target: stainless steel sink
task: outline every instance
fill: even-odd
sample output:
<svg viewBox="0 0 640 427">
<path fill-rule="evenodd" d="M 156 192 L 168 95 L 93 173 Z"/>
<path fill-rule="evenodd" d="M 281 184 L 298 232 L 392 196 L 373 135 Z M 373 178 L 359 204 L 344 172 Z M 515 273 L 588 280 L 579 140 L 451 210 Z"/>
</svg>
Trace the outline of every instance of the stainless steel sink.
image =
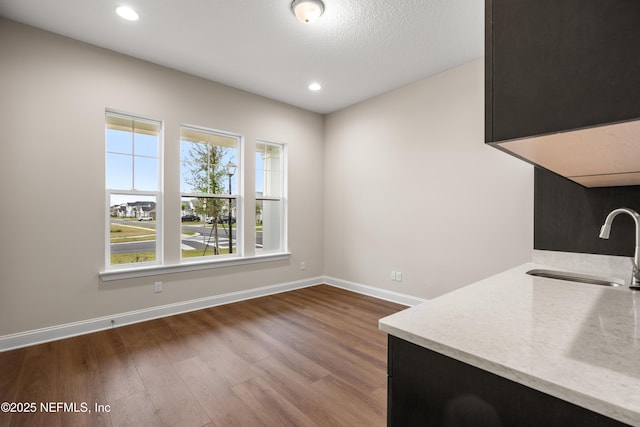
<svg viewBox="0 0 640 427">
<path fill-rule="evenodd" d="M 532 269 L 525 273 L 534 276 L 555 279 L 575 282 L 591 284 L 604 286 L 617 287 L 624 286 L 625 282 L 621 279 L 588 275 L 570 272 L 541 269 Z"/>
</svg>

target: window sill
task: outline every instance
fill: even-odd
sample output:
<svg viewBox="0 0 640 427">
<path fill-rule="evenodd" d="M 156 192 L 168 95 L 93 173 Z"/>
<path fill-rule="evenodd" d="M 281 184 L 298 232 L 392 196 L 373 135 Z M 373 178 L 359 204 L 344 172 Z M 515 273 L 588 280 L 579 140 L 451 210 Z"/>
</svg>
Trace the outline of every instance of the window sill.
<svg viewBox="0 0 640 427">
<path fill-rule="evenodd" d="M 193 262 L 171 265 L 160 265 L 104 271 L 99 273 L 99 277 L 101 281 L 106 282 L 127 279 L 159 275 L 174 273 L 194 271 L 241 265 L 287 260 L 291 257 L 289 252 L 278 253 L 247 257 L 228 258 L 220 260 Z"/>
</svg>

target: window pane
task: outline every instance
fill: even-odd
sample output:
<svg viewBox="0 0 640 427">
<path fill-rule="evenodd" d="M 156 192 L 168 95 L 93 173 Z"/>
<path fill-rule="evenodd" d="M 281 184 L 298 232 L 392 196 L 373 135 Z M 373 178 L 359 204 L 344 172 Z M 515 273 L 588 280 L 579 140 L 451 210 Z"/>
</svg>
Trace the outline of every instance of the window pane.
<svg viewBox="0 0 640 427">
<path fill-rule="evenodd" d="M 226 255 L 230 253 L 236 253 L 235 230 L 236 226 L 235 213 L 235 200 L 207 197 L 199 197 L 195 198 L 183 197 L 181 202 L 182 222 L 181 252 L 183 258 L 190 258 L 208 256 Z"/>
<path fill-rule="evenodd" d="M 216 163 L 218 155 L 217 151 L 209 145 L 205 143 L 196 143 L 181 141 L 181 155 L 182 159 L 181 166 L 181 188 L 183 192 L 211 194 L 216 194 L 219 171 L 216 171 L 217 167 Z"/>
<path fill-rule="evenodd" d="M 199 188 L 207 188 L 208 178 L 207 171 L 201 170 L 189 163 L 183 162 L 181 164 L 181 174 L 180 191 L 183 193 L 200 193 Z"/>
<path fill-rule="evenodd" d="M 116 153 L 128 154 L 132 154 L 132 136 L 131 132 L 123 131 L 121 130 L 107 129 L 107 152 Z"/>
<path fill-rule="evenodd" d="M 158 154 L 161 123 L 122 116 L 115 114 L 107 113 L 106 118 L 107 133 L 106 131 L 107 171 L 107 188 L 123 190 L 134 190 L 155 191 L 159 189 L 158 178 L 159 159 Z"/>
<path fill-rule="evenodd" d="M 134 157 L 134 187 L 136 190 L 149 191 L 154 191 L 158 189 L 158 162 L 156 158 L 138 157 Z"/>
<path fill-rule="evenodd" d="M 255 176 L 256 178 L 255 189 L 256 193 L 256 197 L 264 196 L 264 155 L 261 149 L 261 145 L 264 146 L 264 144 L 257 143 L 256 146 L 256 154 L 255 158 L 256 170 Z"/>
<path fill-rule="evenodd" d="M 156 219 L 158 215 L 159 180 L 161 124 L 160 122 L 107 112 L 105 117 L 106 127 L 106 187 L 109 192 L 109 204 L 108 208 L 109 219 L 107 264 L 112 266 L 123 264 L 149 263 L 156 264 L 159 260 L 161 251 L 157 244 L 158 240 L 157 235 L 162 231 L 156 229 Z"/>
<path fill-rule="evenodd" d="M 110 201 L 110 251 L 111 265 L 153 262 L 157 259 L 156 236 L 156 198 L 152 196 L 139 196 L 116 194 L 111 194 Z"/>
<path fill-rule="evenodd" d="M 237 185 L 237 175 L 238 165 L 236 157 L 236 150 L 227 152 L 222 158 L 221 161 L 221 168 L 223 175 L 223 181 L 221 194 L 238 194 Z"/>
<path fill-rule="evenodd" d="M 132 166 L 133 162 L 133 156 L 129 155 L 116 154 L 108 153 L 106 163 L 106 188 L 112 189 L 129 190 L 133 188 L 133 170 Z"/>
<path fill-rule="evenodd" d="M 280 251 L 283 249 L 282 240 L 282 220 L 283 216 L 282 207 L 282 201 L 262 200 L 256 201 L 256 253 L 263 252 Z"/>
<path fill-rule="evenodd" d="M 274 144 L 259 142 L 256 145 L 256 197 L 262 196 L 279 197 L 283 196 L 282 146 L 279 144 Z"/>
<path fill-rule="evenodd" d="M 181 161 L 181 169 L 180 173 L 181 179 L 180 188 L 183 193 L 221 194 L 237 194 L 237 156 L 238 138 L 230 136 L 188 128 L 181 128 L 181 135 L 180 153 Z"/>
<path fill-rule="evenodd" d="M 137 156 L 143 156 L 156 158 L 158 151 L 158 145 L 159 139 L 158 135 L 148 135 L 144 134 L 136 133 L 134 139 L 134 154 Z"/>
</svg>

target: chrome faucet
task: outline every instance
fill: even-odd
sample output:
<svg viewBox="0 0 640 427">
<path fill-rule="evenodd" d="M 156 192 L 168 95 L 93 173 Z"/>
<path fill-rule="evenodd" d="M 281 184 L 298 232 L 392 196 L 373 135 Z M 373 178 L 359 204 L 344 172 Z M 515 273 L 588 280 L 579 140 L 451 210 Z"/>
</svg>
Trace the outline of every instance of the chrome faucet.
<svg viewBox="0 0 640 427">
<path fill-rule="evenodd" d="M 610 234 L 611 225 L 613 220 L 618 214 L 625 213 L 630 215 L 634 220 L 636 228 L 636 237 L 635 250 L 633 262 L 633 270 L 630 288 L 634 290 L 640 290 L 640 214 L 634 210 L 627 208 L 619 208 L 610 212 L 606 218 L 604 224 L 602 225 L 599 237 L 603 239 L 608 239 Z"/>
</svg>

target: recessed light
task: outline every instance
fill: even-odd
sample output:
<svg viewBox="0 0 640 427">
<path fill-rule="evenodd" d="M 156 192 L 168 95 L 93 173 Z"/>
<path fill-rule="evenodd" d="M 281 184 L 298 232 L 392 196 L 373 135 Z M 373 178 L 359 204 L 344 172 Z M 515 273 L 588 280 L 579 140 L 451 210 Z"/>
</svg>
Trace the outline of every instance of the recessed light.
<svg viewBox="0 0 640 427">
<path fill-rule="evenodd" d="M 322 88 L 320 84 L 316 82 L 312 82 L 308 87 L 309 90 L 314 91 L 318 91 Z"/>
<path fill-rule="evenodd" d="M 116 9 L 116 13 L 121 17 L 124 19 L 131 21 L 135 21 L 139 19 L 139 17 L 138 13 L 134 10 L 130 8 L 125 6 L 121 6 Z"/>
</svg>

